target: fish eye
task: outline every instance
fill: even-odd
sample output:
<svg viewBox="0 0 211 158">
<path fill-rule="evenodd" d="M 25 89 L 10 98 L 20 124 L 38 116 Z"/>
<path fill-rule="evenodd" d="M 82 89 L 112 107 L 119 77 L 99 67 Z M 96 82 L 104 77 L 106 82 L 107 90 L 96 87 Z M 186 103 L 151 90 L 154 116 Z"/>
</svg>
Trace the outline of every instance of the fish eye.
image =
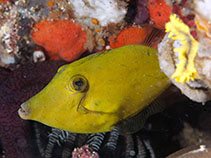
<svg viewBox="0 0 211 158">
<path fill-rule="evenodd" d="M 79 92 L 83 92 L 88 90 L 88 82 L 86 78 L 84 76 L 80 75 L 77 75 L 73 76 L 70 80 L 69 86 L 70 86 L 69 88 L 73 91 Z"/>
</svg>

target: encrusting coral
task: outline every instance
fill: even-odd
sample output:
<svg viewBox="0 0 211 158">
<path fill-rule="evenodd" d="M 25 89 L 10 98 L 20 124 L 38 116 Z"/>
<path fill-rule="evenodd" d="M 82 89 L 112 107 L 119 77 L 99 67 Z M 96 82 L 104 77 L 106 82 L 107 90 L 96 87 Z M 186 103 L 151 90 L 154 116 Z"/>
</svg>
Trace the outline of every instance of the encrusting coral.
<svg viewBox="0 0 211 158">
<path fill-rule="evenodd" d="M 86 31 L 82 29 L 80 25 L 75 22 L 68 20 L 54 20 L 52 21 L 48 20 L 44 20 L 39 22 L 35 25 L 33 30 L 31 34 L 32 36 L 33 41 L 39 45 L 44 47 L 47 51 L 48 54 L 51 58 L 56 59 L 60 58 L 67 61 L 72 61 L 78 58 L 86 49 L 84 45 L 85 45 L 87 38 Z"/>
<path fill-rule="evenodd" d="M 160 29 L 165 29 L 165 23 L 169 21 L 169 17 L 172 11 L 172 9 L 170 5 L 166 4 L 165 0 L 149 0 L 148 3 L 147 8 L 148 8 L 151 20 L 154 22 L 156 27 Z"/>
<path fill-rule="evenodd" d="M 127 3 L 123 1 L 119 0 L 85 0 L 87 1 L 81 0 L 68 0 L 68 3 L 71 4 L 72 8 L 74 12 L 74 16 L 76 17 L 76 21 L 84 24 L 90 27 L 95 27 L 93 26 L 97 23 L 93 22 L 94 18 L 98 24 L 104 27 L 112 23 L 120 23 L 124 21 L 125 14 L 127 13 Z"/>
<path fill-rule="evenodd" d="M 149 34 L 151 33 L 152 29 L 152 27 L 146 27 L 142 28 L 135 26 L 131 26 L 133 27 L 130 27 L 126 29 L 119 33 L 119 34 L 116 38 L 113 36 L 111 36 L 109 40 L 110 42 L 110 46 L 112 49 L 120 47 L 125 45 L 134 44 L 140 44 L 140 45 L 144 43 L 144 41 Z"/>
<path fill-rule="evenodd" d="M 42 2 L 38 1 L 23 0 L 16 0 L 15 3 L 11 2 L 2 4 L 1 9 L 3 23 L 0 24 L 1 34 L 1 40 L 5 41 L 0 48 L 0 65 L 4 67 L 8 67 L 12 65 L 23 64 L 29 61 L 32 62 L 32 57 L 37 46 L 45 48 L 43 52 L 49 56 L 52 59 L 71 61 L 80 57 L 82 53 L 88 50 L 88 53 L 93 53 L 100 50 L 104 50 L 108 45 L 108 39 L 112 36 L 116 37 L 122 30 L 129 27 L 132 22 L 136 22 L 144 26 L 148 23 L 149 17 L 149 13 L 146 6 L 147 0 L 143 2 L 137 1 L 138 5 L 136 12 L 131 10 L 135 10 L 135 5 L 133 9 L 129 9 L 128 6 L 131 2 L 118 0 L 114 0 L 104 1 L 100 0 L 92 1 L 66 1 L 54 0 L 48 1 L 46 0 Z M 133 18 L 127 21 L 126 18 L 133 12 L 133 14 L 137 14 L 135 20 Z M 129 38 L 137 41 L 141 39 L 135 39 L 136 35 L 132 34 L 133 35 Z M 139 42 L 131 42 L 135 44 L 143 44 Z M 115 43 L 119 43 L 117 38 Z M 141 40 L 143 40 L 145 36 L 143 36 Z"/>
<path fill-rule="evenodd" d="M 211 89 L 209 81 L 209 69 L 210 71 L 209 60 L 206 63 L 204 58 L 203 60 L 200 56 L 205 56 L 204 52 L 205 53 L 210 44 L 206 45 L 206 42 L 202 42 L 198 34 L 199 42 L 194 38 L 190 32 L 190 27 L 185 24 L 177 15 L 174 14 L 170 16 L 171 21 L 166 24 L 166 32 L 168 32 L 162 41 L 159 45 L 159 52 L 158 54 L 161 68 L 164 72 L 171 80 L 182 92 L 191 99 L 198 102 L 205 102 L 211 99 Z M 206 75 L 203 73 L 207 72 Z"/>
<path fill-rule="evenodd" d="M 0 2 L 5 3 L 9 1 L 13 1 L 11 0 L 0 0 Z"/>
<path fill-rule="evenodd" d="M 206 16 L 206 15 L 210 15 L 211 13 L 210 1 L 206 0 L 204 1 L 195 1 L 195 6 L 196 6 L 195 10 L 196 14 L 195 21 L 196 25 L 196 29 L 198 37 L 199 45 L 198 53 L 197 54 L 195 64 L 196 62 L 196 68 L 199 76 L 206 88 L 210 91 L 211 87 L 211 43 L 211 20 L 210 16 Z M 201 6 L 202 8 L 203 6 L 207 6 L 203 8 L 205 9 L 200 10 Z"/>
<path fill-rule="evenodd" d="M 48 12 L 46 8 L 43 3 L 43 2 L 47 0 L 42 1 L 20 0 L 8 1 L 5 3 L 0 3 L 0 15 L 1 19 L 0 26 L 0 66 L 5 67 L 12 70 L 19 67 L 19 66 L 24 64 L 29 63 L 37 62 L 39 60 L 33 59 L 33 58 L 36 45 L 32 41 L 30 36 L 30 32 L 33 26 L 36 21 L 40 21 Z M 40 6 L 39 11 L 33 8 Z"/>
<path fill-rule="evenodd" d="M 142 24 L 146 23 L 146 20 L 147 22 L 150 16 L 149 15 L 149 10 L 147 9 L 147 5 L 148 1 L 146 0 L 136 0 L 136 14 L 134 19 L 134 23 L 138 25 L 142 25 Z"/>
<path fill-rule="evenodd" d="M 85 145 L 79 148 L 75 148 L 72 154 L 72 158 L 79 158 L 77 157 L 86 158 L 99 158 L 99 157 L 98 153 L 92 150 L 88 145 Z"/>
</svg>

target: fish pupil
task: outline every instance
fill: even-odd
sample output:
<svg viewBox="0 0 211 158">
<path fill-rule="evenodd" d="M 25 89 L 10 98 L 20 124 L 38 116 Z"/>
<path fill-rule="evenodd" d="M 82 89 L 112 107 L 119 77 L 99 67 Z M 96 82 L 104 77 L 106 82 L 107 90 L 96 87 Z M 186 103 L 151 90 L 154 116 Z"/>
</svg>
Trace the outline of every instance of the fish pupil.
<svg viewBox="0 0 211 158">
<path fill-rule="evenodd" d="M 75 85 L 79 87 L 83 86 L 84 83 L 83 83 L 82 79 L 79 79 L 79 80 L 75 82 Z"/>
<path fill-rule="evenodd" d="M 80 75 L 76 75 L 72 77 L 71 80 L 70 85 L 70 89 L 74 90 L 72 91 L 83 92 L 88 90 L 88 83 L 85 77 L 84 77 Z"/>
</svg>

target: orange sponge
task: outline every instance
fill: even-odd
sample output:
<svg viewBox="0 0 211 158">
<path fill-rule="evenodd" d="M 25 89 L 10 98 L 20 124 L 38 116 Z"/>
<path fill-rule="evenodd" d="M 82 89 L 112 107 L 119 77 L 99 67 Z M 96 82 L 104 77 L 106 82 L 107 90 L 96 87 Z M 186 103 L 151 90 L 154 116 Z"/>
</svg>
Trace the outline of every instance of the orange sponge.
<svg viewBox="0 0 211 158">
<path fill-rule="evenodd" d="M 9 1 L 9 2 L 13 0 L 0 0 L 0 2 L 5 3 L 8 1 Z"/>
<path fill-rule="evenodd" d="M 125 45 L 136 44 L 143 44 L 145 40 L 145 38 L 149 35 L 152 30 L 152 27 L 147 27 L 141 28 L 136 26 L 132 26 L 132 27 L 126 29 L 121 32 L 120 33 L 117 37 L 118 38 L 113 37 L 113 36 L 109 38 L 110 46 L 112 49 L 120 47 Z"/>
<path fill-rule="evenodd" d="M 60 58 L 67 61 L 72 61 L 76 59 L 87 49 L 84 48 L 85 42 L 86 44 L 87 38 L 86 31 L 82 29 L 82 27 L 78 24 L 74 22 L 67 20 L 54 20 L 52 21 L 48 20 L 44 20 L 35 24 L 34 28 L 31 34 L 32 36 L 33 41 L 37 44 L 43 47 L 48 51 L 48 55 L 53 59 L 58 59 Z"/>
<path fill-rule="evenodd" d="M 161 29 L 165 29 L 165 23 L 169 21 L 169 17 L 170 17 L 172 11 L 172 7 L 166 4 L 165 0 L 149 0 L 147 6 L 148 10 L 149 8 L 150 17 L 155 24 L 157 28 Z"/>
</svg>

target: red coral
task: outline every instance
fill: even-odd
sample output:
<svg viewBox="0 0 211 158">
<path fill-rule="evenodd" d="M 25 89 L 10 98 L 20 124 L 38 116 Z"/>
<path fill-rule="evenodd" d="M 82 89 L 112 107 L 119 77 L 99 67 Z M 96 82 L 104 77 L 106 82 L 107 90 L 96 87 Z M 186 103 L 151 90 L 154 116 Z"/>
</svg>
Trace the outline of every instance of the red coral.
<svg viewBox="0 0 211 158">
<path fill-rule="evenodd" d="M 59 57 L 67 61 L 72 61 L 76 59 L 86 50 L 84 47 L 85 44 L 87 39 L 86 31 L 82 30 L 82 27 L 78 24 L 74 22 L 67 20 L 55 20 L 53 21 L 46 20 L 39 22 L 35 25 L 33 30 L 32 33 L 32 37 L 33 41 L 39 45 L 43 46 L 48 52 L 48 54 L 51 58 L 52 59 L 58 59 Z"/>
<path fill-rule="evenodd" d="M 143 44 L 147 35 L 149 35 L 152 30 L 152 27 L 147 27 L 141 28 L 134 26 L 129 28 L 128 28 L 124 30 L 118 35 L 116 39 L 112 35 L 112 38 L 111 36 L 109 40 L 110 42 L 110 46 L 112 49 L 120 47 L 125 45 L 134 44 Z"/>
<path fill-rule="evenodd" d="M 171 6 L 167 5 L 165 1 L 166 0 L 149 0 L 147 7 L 149 10 L 151 20 L 154 21 L 155 24 L 157 28 L 161 29 L 165 29 L 165 23 L 169 21 L 169 17 L 172 11 L 172 10 Z"/>
<path fill-rule="evenodd" d="M 12 1 L 13 0 L 0 0 L 0 2 L 4 3 Z"/>
</svg>

